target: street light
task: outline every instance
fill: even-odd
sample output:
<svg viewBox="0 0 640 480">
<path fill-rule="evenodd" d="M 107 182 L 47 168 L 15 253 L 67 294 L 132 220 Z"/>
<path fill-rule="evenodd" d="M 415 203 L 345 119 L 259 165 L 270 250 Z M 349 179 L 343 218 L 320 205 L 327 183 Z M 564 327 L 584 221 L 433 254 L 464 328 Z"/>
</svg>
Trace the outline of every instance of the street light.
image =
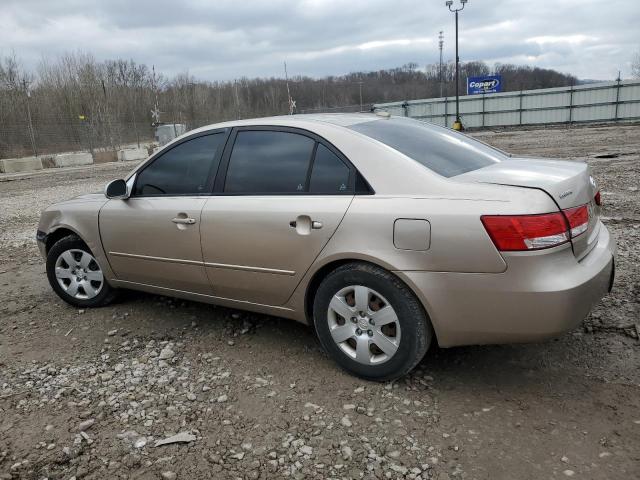
<svg viewBox="0 0 640 480">
<path fill-rule="evenodd" d="M 460 119 L 459 112 L 459 65 L 458 42 L 458 12 L 463 10 L 465 5 L 468 0 L 460 0 L 461 7 L 457 8 L 452 8 L 453 4 L 453 0 L 447 0 L 445 4 L 451 12 L 455 13 L 455 39 L 456 61 L 455 79 L 456 103 L 456 119 L 453 125 L 453 130 L 464 130 Z"/>
</svg>

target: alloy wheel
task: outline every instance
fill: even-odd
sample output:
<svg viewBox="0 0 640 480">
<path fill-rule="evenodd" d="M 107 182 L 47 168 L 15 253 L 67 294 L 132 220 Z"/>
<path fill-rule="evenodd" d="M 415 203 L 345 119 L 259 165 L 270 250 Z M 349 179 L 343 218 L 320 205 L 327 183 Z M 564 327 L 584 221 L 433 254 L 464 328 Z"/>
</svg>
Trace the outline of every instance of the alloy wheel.
<svg viewBox="0 0 640 480">
<path fill-rule="evenodd" d="M 55 265 L 55 276 L 58 283 L 65 293 L 74 298 L 85 300 L 95 298 L 100 292 L 104 284 L 104 276 L 95 258 L 88 252 L 78 249 L 71 249 L 63 252 L 57 259 Z"/>
<path fill-rule="evenodd" d="M 331 299 L 328 310 L 328 320 L 330 333 L 337 346 L 347 355 L 358 362 L 367 365 L 372 365 L 384 363 L 393 357 L 397 351 L 401 341 L 401 329 L 397 314 L 388 301 L 376 291 L 368 287 L 360 285 L 343 287 Z"/>
</svg>

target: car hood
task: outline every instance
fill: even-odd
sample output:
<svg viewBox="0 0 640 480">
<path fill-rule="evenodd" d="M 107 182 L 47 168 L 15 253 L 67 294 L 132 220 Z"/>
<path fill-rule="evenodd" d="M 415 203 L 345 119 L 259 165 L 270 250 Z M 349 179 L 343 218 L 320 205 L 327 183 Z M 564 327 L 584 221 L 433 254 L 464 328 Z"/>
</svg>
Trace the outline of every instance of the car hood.
<svg viewBox="0 0 640 480">
<path fill-rule="evenodd" d="M 108 200 L 103 193 L 91 193 L 87 194 L 84 194 L 65 200 L 55 203 L 49 207 L 56 207 L 66 205 L 89 204 L 99 204 L 100 206 L 108 201 Z"/>
</svg>

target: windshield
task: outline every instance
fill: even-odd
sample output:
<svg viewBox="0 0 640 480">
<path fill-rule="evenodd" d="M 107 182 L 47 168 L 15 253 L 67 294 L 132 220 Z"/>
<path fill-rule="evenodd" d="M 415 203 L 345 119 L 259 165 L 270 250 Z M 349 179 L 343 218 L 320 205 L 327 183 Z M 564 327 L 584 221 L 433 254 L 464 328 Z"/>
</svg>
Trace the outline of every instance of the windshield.
<svg viewBox="0 0 640 480">
<path fill-rule="evenodd" d="M 385 144 L 409 157 L 442 176 L 451 177 L 475 170 L 508 159 L 506 155 L 498 150 L 457 132 L 431 124 L 406 118 L 393 117 L 354 124 L 348 127 L 353 130 Z"/>
</svg>

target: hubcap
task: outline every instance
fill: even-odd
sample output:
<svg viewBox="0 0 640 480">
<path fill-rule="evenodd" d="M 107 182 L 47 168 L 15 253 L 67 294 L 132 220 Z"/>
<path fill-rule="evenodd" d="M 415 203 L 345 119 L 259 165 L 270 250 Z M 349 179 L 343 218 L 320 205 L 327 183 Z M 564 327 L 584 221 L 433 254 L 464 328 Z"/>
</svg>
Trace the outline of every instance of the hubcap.
<svg viewBox="0 0 640 480">
<path fill-rule="evenodd" d="M 343 288 L 333 296 L 328 309 L 328 320 L 331 336 L 338 347 L 348 356 L 360 363 L 368 365 L 380 364 L 389 360 L 397 351 L 400 343 L 401 333 L 400 325 L 396 312 L 390 304 L 384 297 L 374 290 L 364 286 L 358 285 Z"/>
<path fill-rule="evenodd" d="M 93 298 L 99 294 L 104 284 L 104 279 L 103 274 L 95 258 L 87 252 L 77 249 L 71 249 L 62 253 L 57 259 L 55 265 L 55 275 L 59 285 L 69 296 L 78 299 L 89 299 Z"/>
</svg>

